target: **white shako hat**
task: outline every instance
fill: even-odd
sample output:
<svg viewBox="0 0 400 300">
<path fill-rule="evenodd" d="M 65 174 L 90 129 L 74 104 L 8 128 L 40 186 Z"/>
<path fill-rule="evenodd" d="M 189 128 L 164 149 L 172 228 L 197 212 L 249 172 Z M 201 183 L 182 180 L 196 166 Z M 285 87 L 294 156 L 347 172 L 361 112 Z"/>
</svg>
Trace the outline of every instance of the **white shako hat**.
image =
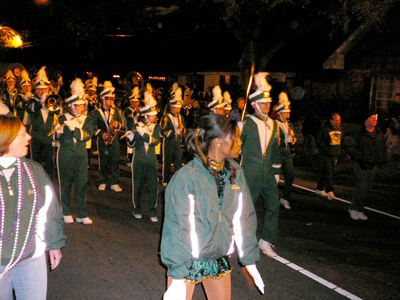
<svg viewBox="0 0 400 300">
<path fill-rule="evenodd" d="M 84 99 L 85 92 L 84 89 L 84 85 L 81 79 L 80 78 L 76 78 L 70 85 L 72 96 L 66 99 L 67 104 L 83 104 L 87 105 L 87 100 Z"/>
<path fill-rule="evenodd" d="M 114 93 L 115 89 L 112 85 L 111 81 L 105 81 L 103 86 L 103 90 L 100 94 L 101 99 L 102 98 L 109 97 L 114 97 L 115 99 L 115 95 Z"/>
<path fill-rule="evenodd" d="M 93 77 L 92 79 L 89 79 L 85 81 L 85 85 L 87 89 L 92 90 L 97 90 L 98 82 L 98 81 L 97 77 Z"/>
<path fill-rule="evenodd" d="M 286 93 L 285 92 L 281 92 L 279 95 L 279 100 L 278 105 L 276 108 L 276 113 L 291 112 L 290 107 L 290 102 Z"/>
<path fill-rule="evenodd" d="M 137 86 L 135 86 L 132 91 L 132 93 L 129 97 L 129 100 L 132 101 L 140 101 L 139 87 Z"/>
<path fill-rule="evenodd" d="M 139 109 L 141 115 L 157 115 L 158 113 L 156 109 L 154 109 L 156 108 L 150 105 L 147 105 Z"/>
<path fill-rule="evenodd" d="M 231 96 L 230 95 L 228 91 L 225 91 L 223 95 L 224 102 L 225 106 L 224 109 L 227 110 L 231 110 L 232 108 L 231 104 L 232 102 Z"/>
<path fill-rule="evenodd" d="M 269 93 L 272 87 L 267 83 L 266 76 L 270 73 L 264 72 L 258 72 L 254 77 L 254 81 L 257 87 L 257 90 L 249 96 L 249 100 L 252 105 L 252 103 L 261 102 L 272 102 L 272 100 Z"/>
<path fill-rule="evenodd" d="M 175 89 L 174 98 L 169 101 L 170 105 L 174 107 L 182 107 L 182 89 L 179 87 L 178 87 Z"/>
<path fill-rule="evenodd" d="M 157 102 L 154 97 L 152 93 L 150 92 L 146 92 L 145 94 L 145 98 L 144 100 L 145 106 L 150 106 L 154 107 L 157 106 Z"/>
<path fill-rule="evenodd" d="M 5 80 L 6 82 L 10 80 L 14 80 L 12 81 L 16 82 L 16 79 L 13 72 L 10 70 L 9 69 L 5 75 Z"/>
<path fill-rule="evenodd" d="M 209 103 L 207 107 L 211 110 L 215 108 L 217 108 L 225 106 L 225 104 L 223 101 L 222 93 L 221 89 L 219 85 L 217 85 L 212 89 L 213 97 L 213 101 Z"/>
<path fill-rule="evenodd" d="M 21 75 L 22 79 L 20 83 L 21 87 L 24 86 L 28 85 L 32 85 L 31 80 L 30 80 L 28 72 L 26 70 L 22 70 Z"/>
<path fill-rule="evenodd" d="M 44 66 L 38 71 L 36 80 L 35 81 L 35 88 L 48 88 L 50 85 L 50 83 L 48 79 L 46 71 L 45 72 L 46 66 Z"/>
</svg>

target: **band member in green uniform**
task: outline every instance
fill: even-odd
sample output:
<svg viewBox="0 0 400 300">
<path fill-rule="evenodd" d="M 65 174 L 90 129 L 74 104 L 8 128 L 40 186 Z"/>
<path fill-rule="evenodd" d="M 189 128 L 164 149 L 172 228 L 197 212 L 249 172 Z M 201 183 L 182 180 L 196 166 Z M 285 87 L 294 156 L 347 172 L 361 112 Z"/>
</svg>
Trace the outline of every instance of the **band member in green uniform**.
<svg viewBox="0 0 400 300">
<path fill-rule="evenodd" d="M 50 111 L 46 108 L 45 103 L 47 96 L 49 96 L 49 87 L 50 83 L 47 78 L 45 67 L 43 67 L 38 71 L 38 75 L 35 84 L 35 96 L 31 99 L 32 103 L 26 111 L 30 114 L 31 124 L 31 134 L 32 138 L 31 145 L 31 156 L 33 160 L 41 163 L 43 160 L 45 163 L 44 168 L 51 180 L 54 180 L 55 173 L 54 152 L 52 142 L 52 138 L 48 136 L 48 135 L 54 126 L 57 118 L 55 115 L 59 115 L 59 110 L 54 111 Z"/>
<path fill-rule="evenodd" d="M 149 217 L 152 222 L 158 222 L 156 207 L 157 206 L 158 188 L 158 171 L 157 164 L 156 147 L 160 142 L 161 137 L 160 132 L 161 128 L 157 123 L 157 110 L 153 107 L 148 105 L 140 108 L 140 116 L 137 123 L 133 124 L 131 130 L 127 132 L 127 138 L 130 144 L 134 146 L 134 153 L 132 161 L 132 178 L 133 214 L 136 219 L 141 219 L 142 215 L 141 202 L 143 186 L 145 182 L 148 193 L 149 209 Z"/>
<path fill-rule="evenodd" d="M 211 114 L 212 113 L 221 115 L 225 115 L 225 109 L 224 111 L 225 104 L 223 100 L 223 98 L 220 86 L 218 85 L 212 89 L 213 97 L 213 101 L 209 103 L 207 107 L 209 108 Z"/>
<path fill-rule="evenodd" d="M 98 190 L 103 191 L 106 189 L 108 167 L 110 168 L 111 176 L 111 184 L 110 189 L 116 192 L 121 192 L 122 190 L 119 184 L 119 162 L 120 154 L 118 132 L 122 125 L 121 117 L 117 109 L 114 105 L 115 95 L 114 93 L 115 89 L 110 81 L 106 81 L 104 84 L 104 88 L 100 95 L 102 102 L 102 107 L 95 110 L 94 115 L 96 122 L 97 129 L 96 134 L 98 138 L 97 142 L 99 154 L 99 166 L 100 180 Z"/>
<path fill-rule="evenodd" d="M 140 100 L 139 87 L 135 86 L 132 91 L 132 95 L 129 96 L 130 106 L 126 107 L 126 108 L 123 113 L 123 124 L 126 129 L 126 130 L 130 130 L 133 126 L 135 123 L 136 125 L 139 115 L 139 108 Z M 132 159 L 134 152 L 134 145 L 130 144 L 127 140 L 127 162 L 128 166 L 131 166 Z"/>
<path fill-rule="evenodd" d="M 277 255 L 273 248 L 277 240 L 279 212 L 279 204 L 278 185 L 280 169 L 281 165 L 279 153 L 279 128 L 275 121 L 268 116 L 272 100 L 268 94 L 271 88 L 266 79 L 267 72 L 262 72 L 255 75 L 255 82 L 258 90 L 249 96 L 249 100 L 256 113 L 245 118 L 245 123 L 241 138 L 243 142 L 242 151 L 242 167 L 255 205 L 261 196 L 266 211 L 262 233 L 262 237 L 259 241 L 259 247 L 265 254 L 271 257 L 276 257 Z"/>
<path fill-rule="evenodd" d="M 15 106 L 18 92 L 16 85 L 16 79 L 13 72 L 10 70 L 8 70 L 5 76 L 5 80 L 7 85 L 7 88 L 0 91 L 0 103 L 2 103 L 6 105 L 9 109 L 11 113 L 15 116 L 17 115 Z"/>
<path fill-rule="evenodd" d="M 185 122 L 180 113 L 182 105 L 181 103 L 182 97 L 181 98 L 182 92 L 175 92 L 174 99 L 170 100 L 170 112 L 164 115 L 161 121 L 161 133 L 164 138 L 163 147 L 163 164 L 162 169 L 163 181 L 162 179 L 163 186 L 167 186 L 170 176 L 171 163 L 174 163 L 175 172 L 182 167 L 183 155 L 183 151 L 181 146 L 186 130 Z"/>
<path fill-rule="evenodd" d="M 293 181 L 294 181 L 293 153 L 293 146 L 296 141 L 296 138 L 294 134 L 293 125 L 289 120 L 291 111 L 290 108 L 290 103 L 288 97 L 286 93 L 282 92 L 279 96 L 279 103 L 275 110 L 277 117 L 276 121 L 279 126 L 280 130 L 280 146 L 281 170 L 284 177 L 283 197 L 280 198 L 280 202 L 286 209 L 290 209 L 291 194 Z"/>
<path fill-rule="evenodd" d="M 73 186 L 76 201 L 77 213 L 76 221 L 85 225 L 89 225 L 93 222 L 88 216 L 86 205 L 86 188 L 88 172 L 86 143 L 92 138 L 96 128 L 93 116 L 87 113 L 87 102 L 84 98 L 84 86 L 81 80 L 77 77 L 73 95 L 67 99 L 69 111 L 60 116 L 59 121 L 60 125 L 62 126 L 59 139 L 60 143 L 59 149 L 57 155 L 57 161 L 59 176 L 60 188 L 64 219 L 64 223 L 73 223 L 71 204 L 71 192 Z"/>
</svg>

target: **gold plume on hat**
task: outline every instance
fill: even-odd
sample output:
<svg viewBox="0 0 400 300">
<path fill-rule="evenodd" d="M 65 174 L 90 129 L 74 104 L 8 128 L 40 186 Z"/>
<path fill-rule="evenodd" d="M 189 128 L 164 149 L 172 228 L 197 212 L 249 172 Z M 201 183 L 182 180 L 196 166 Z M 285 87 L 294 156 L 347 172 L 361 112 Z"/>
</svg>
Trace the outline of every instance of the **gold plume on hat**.
<svg viewBox="0 0 400 300">
<path fill-rule="evenodd" d="M 85 94 L 84 85 L 83 81 L 79 78 L 76 78 L 71 84 L 70 86 L 72 95 L 84 96 Z"/>
<path fill-rule="evenodd" d="M 103 91 L 107 90 L 108 89 L 112 90 L 113 93 L 115 89 L 113 86 L 111 81 L 105 81 L 103 87 Z"/>
<path fill-rule="evenodd" d="M 15 81 L 15 77 L 13 72 L 10 70 L 8 70 L 5 76 L 6 80 L 6 81 L 12 79 Z"/>
<path fill-rule="evenodd" d="M 288 98 L 287 94 L 285 92 L 281 92 L 279 95 L 279 100 L 278 104 L 280 105 L 289 106 L 291 103 Z"/>
<path fill-rule="evenodd" d="M 44 81 L 45 83 L 49 83 L 49 82 L 46 71 L 46 66 L 43 66 L 37 73 L 37 80 L 35 81 Z"/>
<path fill-rule="evenodd" d="M 223 99 L 225 103 L 231 104 L 232 102 L 231 96 L 230 95 L 228 91 L 225 91 L 223 95 Z"/>
<path fill-rule="evenodd" d="M 267 72 L 260 72 L 255 75 L 254 76 L 254 81 L 257 87 L 257 90 L 265 92 L 265 91 L 269 92 L 270 91 L 272 87 L 269 84 L 266 79 L 266 76 L 270 74 Z"/>
<path fill-rule="evenodd" d="M 213 100 L 218 100 L 218 102 L 221 102 L 223 100 L 222 93 L 221 89 L 219 85 L 216 85 L 212 90 L 213 96 Z"/>
</svg>

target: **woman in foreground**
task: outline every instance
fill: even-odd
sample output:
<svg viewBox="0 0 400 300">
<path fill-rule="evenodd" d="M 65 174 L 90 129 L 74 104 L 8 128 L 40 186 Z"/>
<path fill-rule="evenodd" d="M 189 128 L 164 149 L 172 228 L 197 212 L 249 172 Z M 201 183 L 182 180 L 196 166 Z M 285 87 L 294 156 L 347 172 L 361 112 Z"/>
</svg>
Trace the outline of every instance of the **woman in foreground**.
<svg viewBox="0 0 400 300">
<path fill-rule="evenodd" d="M 240 262 L 245 266 L 262 293 L 264 289 L 264 285 L 260 275 L 256 268 L 255 264 L 259 258 L 259 251 L 255 234 L 257 226 L 256 215 L 250 194 L 242 170 L 233 159 L 239 157 L 241 148 L 240 133 L 236 121 L 221 115 L 211 114 L 200 119 L 198 127 L 189 134 L 186 142 L 188 150 L 195 157 L 174 175 L 166 190 L 165 217 L 161 245 L 161 257 L 163 262 L 168 268 L 168 289 L 164 296 L 164 300 L 176 299 L 180 300 L 191 299 L 196 283 L 202 283 L 209 300 L 218 299 L 231 299 L 231 269 L 229 258 L 234 249 L 235 243 L 239 256 Z"/>
<path fill-rule="evenodd" d="M 31 137 L 26 131 L 25 127 L 17 117 L 0 116 L 0 256 L 1 260 L 0 273 L 0 299 L 13 299 L 13 289 L 17 299 L 29 299 L 42 300 L 46 299 L 47 287 L 47 270 L 45 252 L 49 250 L 50 266 L 53 271 L 59 264 L 62 256 L 60 249 L 65 245 L 65 237 L 63 233 L 63 221 L 60 204 L 53 190 L 52 183 L 40 164 L 25 158 Z"/>
</svg>

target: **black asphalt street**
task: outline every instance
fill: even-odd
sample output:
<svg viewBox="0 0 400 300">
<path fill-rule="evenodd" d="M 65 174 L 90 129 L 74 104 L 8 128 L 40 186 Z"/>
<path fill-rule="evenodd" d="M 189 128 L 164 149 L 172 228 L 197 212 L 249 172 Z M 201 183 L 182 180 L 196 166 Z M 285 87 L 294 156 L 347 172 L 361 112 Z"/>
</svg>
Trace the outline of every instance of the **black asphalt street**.
<svg viewBox="0 0 400 300">
<path fill-rule="evenodd" d="M 314 166 L 304 166 L 301 161 L 297 163 L 295 184 L 308 189 L 294 188 L 290 211 L 281 207 L 278 242 L 275 248 L 280 258 L 272 259 L 262 254 L 257 266 L 265 283 L 265 295 L 260 294 L 251 280 L 238 264 L 236 255 L 232 255 L 232 299 L 399 299 L 400 279 L 399 246 L 400 212 L 398 192 L 399 188 L 398 180 L 391 182 L 378 177 L 367 206 L 394 215 L 389 216 L 367 210 L 368 221 L 355 221 L 349 218 L 347 203 L 336 200 L 328 201 L 309 190 L 315 189 L 317 177 Z M 160 184 L 158 210 L 160 222 L 152 223 L 148 217 L 145 196 L 143 200 L 144 215 L 142 220 L 135 220 L 132 214 L 130 169 L 125 166 L 121 155 L 121 193 L 112 192 L 108 186 L 106 191 L 97 191 L 97 160 L 93 157 L 89 175 L 87 197 L 88 212 L 94 223 L 91 227 L 75 223 L 65 225 L 67 244 L 63 251 L 63 258 L 60 266 L 49 274 L 48 299 L 161 299 L 166 288 L 166 270 L 160 260 L 159 252 L 163 215 L 163 188 Z M 347 200 L 351 199 L 354 183 L 351 165 L 346 161 L 338 164 L 336 196 Z M 197 285 L 193 299 L 206 299 L 202 286 Z M 260 202 L 256 207 L 260 229 L 263 219 L 264 209 Z"/>
</svg>

